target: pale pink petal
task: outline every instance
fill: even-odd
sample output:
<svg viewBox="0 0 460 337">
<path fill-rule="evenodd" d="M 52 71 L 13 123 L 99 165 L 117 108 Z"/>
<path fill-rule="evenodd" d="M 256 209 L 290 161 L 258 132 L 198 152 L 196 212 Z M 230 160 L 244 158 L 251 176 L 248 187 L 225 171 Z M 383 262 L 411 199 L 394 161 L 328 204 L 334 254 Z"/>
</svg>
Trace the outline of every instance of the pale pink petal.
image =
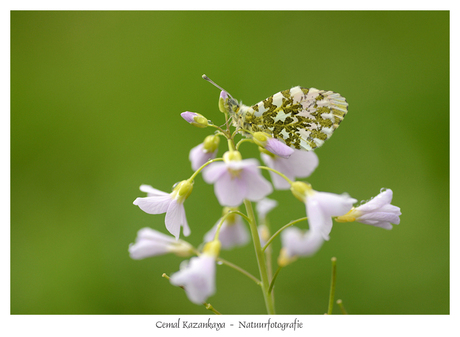
<svg viewBox="0 0 460 337">
<path fill-rule="evenodd" d="M 310 256 L 316 253 L 322 245 L 324 241 L 322 235 L 319 233 L 311 230 L 307 231 L 303 231 L 296 227 L 289 227 L 282 232 L 281 235 L 282 246 L 286 249 L 286 252 L 289 257 L 302 256 Z"/>
<path fill-rule="evenodd" d="M 353 208 L 353 203 L 357 202 L 357 200 L 352 198 L 345 194 L 341 195 L 325 192 L 315 192 L 313 196 L 307 196 L 307 203 L 312 199 L 316 200 L 322 209 L 324 213 L 330 217 L 335 216 L 340 216 L 345 214 Z"/>
<path fill-rule="evenodd" d="M 295 150 L 291 156 L 288 161 L 290 166 L 290 171 L 295 177 L 300 178 L 305 178 L 311 175 L 317 167 L 319 163 L 319 159 L 315 152 L 311 151 Z"/>
<path fill-rule="evenodd" d="M 191 258 L 189 263 L 186 267 L 181 269 L 180 271 L 173 274 L 170 279 L 171 284 L 184 287 L 184 289 L 190 301 L 196 304 L 201 304 L 206 301 L 207 298 L 215 293 L 215 261 L 214 257 L 206 255 L 202 255 L 198 257 Z"/>
<path fill-rule="evenodd" d="M 196 171 L 199 168 L 208 161 L 215 158 L 217 153 L 217 150 L 213 152 L 208 152 L 204 151 L 204 143 L 202 143 L 192 148 L 189 154 L 189 160 L 191 161 L 192 165 L 192 169 Z"/>
<path fill-rule="evenodd" d="M 136 198 L 133 204 L 138 206 L 145 212 L 151 214 L 160 214 L 166 212 L 172 200 L 171 196 L 169 194 L 165 194 L 165 195 L 145 197 L 141 198 Z"/>
<path fill-rule="evenodd" d="M 317 199 L 313 199 L 307 201 L 306 207 L 306 211 L 310 228 L 310 230 L 321 233 L 325 240 L 329 240 L 329 234 L 332 228 L 332 221 L 331 216 L 326 215 L 323 211 L 320 204 Z"/>
<path fill-rule="evenodd" d="M 190 235 L 190 230 L 186 222 L 184 224 L 185 214 L 183 203 L 174 201 L 170 203 L 165 219 L 165 224 L 168 231 L 177 239 L 179 238 L 180 234 L 180 226 L 184 226 L 183 234 L 186 236 L 186 230 Z"/>
<path fill-rule="evenodd" d="M 226 221 L 223 223 L 219 233 L 219 240 L 221 243 L 221 249 L 230 249 L 236 246 L 241 246 L 246 244 L 249 240 L 249 233 L 247 228 L 244 224 L 240 216 L 237 216 L 234 223 L 230 224 Z M 218 226 L 220 223 L 220 219 L 209 232 L 205 233 L 204 241 L 208 242 L 213 240 Z"/>
<path fill-rule="evenodd" d="M 152 186 L 143 184 L 143 185 L 140 186 L 140 190 L 148 194 L 148 196 L 162 196 L 170 194 L 154 188 Z"/>
<path fill-rule="evenodd" d="M 265 198 L 261 200 L 256 204 L 256 209 L 258 216 L 259 220 L 264 219 L 269 212 L 278 205 L 278 202 L 275 200 L 267 198 Z"/>
<path fill-rule="evenodd" d="M 228 173 L 228 171 L 226 163 L 220 162 L 214 162 L 216 163 L 212 163 L 208 166 L 207 166 L 202 175 L 204 180 L 208 183 L 211 184 L 215 182 L 222 176 L 227 173 Z"/>
<path fill-rule="evenodd" d="M 251 168 L 247 168 L 241 172 L 241 179 L 247 187 L 246 199 L 253 201 L 258 201 L 262 199 L 268 195 L 273 191 L 273 187 L 261 174 L 259 168 L 254 172 Z"/>
<path fill-rule="evenodd" d="M 169 253 L 168 246 L 175 243 L 175 240 L 171 237 L 159 232 L 149 228 L 144 228 L 139 230 L 137 235 L 136 242 L 130 245 L 129 248 L 130 257 L 134 259 L 142 259 L 148 257 L 156 256 Z"/>
<path fill-rule="evenodd" d="M 241 180 L 236 178 L 232 178 L 231 174 L 228 172 L 215 182 L 214 189 L 217 199 L 222 206 L 226 206 L 235 207 L 240 205 L 243 201 L 247 192 L 247 188 Z"/>
<path fill-rule="evenodd" d="M 294 150 L 282 142 L 278 140 L 275 138 L 269 138 L 264 146 L 266 150 L 280 157 L 284 158 L 288 158 L 293 154 Z"/>
</svg>

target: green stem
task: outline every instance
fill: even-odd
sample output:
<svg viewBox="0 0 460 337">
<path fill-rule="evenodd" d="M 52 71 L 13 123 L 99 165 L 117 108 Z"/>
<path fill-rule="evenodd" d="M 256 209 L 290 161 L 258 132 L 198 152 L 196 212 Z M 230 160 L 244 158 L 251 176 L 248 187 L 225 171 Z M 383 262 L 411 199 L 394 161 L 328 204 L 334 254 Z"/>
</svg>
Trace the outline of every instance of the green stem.
<svg viewBox="0 0 460 337">
<path fill-rule="evenodd" d="M 253 143 L 253 140 L 248 138 L 244 138 L 240 140 L 236 145 L 236 150 L 238 150 L 241 144 L 245 142 L 249 142 Z"/>
<path fill-rule="evenodd" d="M 344 307 L 343 304 L 342 300 L 340 299 L 339 298 L 336 302 L 338 305 L 342 313 L 343 314 L 347 314 L 347 312 Z"/>
<path fill-rule="evenodd" d="M 336 262 L 338 260 L 334 257 L 331 258 L 332 265 L 332 269 L 331 284 L 329 300 L 329 305 L 327 314 L 330 315 L 332 314 L 333 305 L 334 301 L 335 288 L 336 282 Z"/>
<path fill-rule="evenodd" d="M 216 260 L 236 270 L 253 280 L 257 285 L 261 285 L 262 284 L 260 280 L 259 280 L 251 274 L 245 270 L 238 266 L 230 262 L 219 257 Z"/>
<path fill-rule="evenodd" d="M 193 181 L 196 177 L 201 171 L 203 169 L 208 165 L 211 163 L 218 161 L 223 161 L 223 158 L 217 158 L 208 161 L 204 164 L 197 170 L 195 171 L 189 179 L 191 181 Z"/>
<path fill-rule="evenodd" d="M 250 220 L 249 224 L 252 236 L 258 264 L 260 274 L 262 282 L 262 290 L 268 314 L 275 314 L 274 302 L 271 295 L 269 293 L 269 286 L 270 286 L 268 278 L 264 253 L 261 246 L 254 214 L 253 208 L 251 202 L 245 199 L 244 202 L 248 216 Z"/>
<path fill-rule="evenodd" d="M 275 281 L 282 267 L 278 267 L 277 271 L 276 271 L 270 284 L 269 291 L 269 293 L 271 293 L 273 289 Z"/>
<path fill-rule="evenodd" d="M 304 221 L 308 219 L 307 217 L 303 217 L 305 218 L 300 218 L 296 220 L 290 222 L 281 228 L 274 234 L 270 237 L 270 238 L 266 243 L 262 249 L 264 252 L 267 248 L 276 237 L 285 229 L 299 222 Z"/>
<path fill-rule="evenodd" d="M 279 175 L 283 178 L 291 185 L 293 184 L 292 180 L 291 180 L 282 173 L 276 170 L 269 167 L 263 166 L 258 166 L 258 168 L 263 169 L 274 172 L 275 173 Z"/>
</svg>

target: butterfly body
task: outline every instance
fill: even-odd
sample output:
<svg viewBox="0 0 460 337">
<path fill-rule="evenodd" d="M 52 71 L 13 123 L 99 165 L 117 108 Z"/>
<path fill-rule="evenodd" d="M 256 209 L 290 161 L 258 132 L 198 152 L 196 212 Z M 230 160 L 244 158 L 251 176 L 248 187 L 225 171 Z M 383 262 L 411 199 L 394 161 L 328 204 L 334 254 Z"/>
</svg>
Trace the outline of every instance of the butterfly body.
<svg viewBox="0 0 460 337">
<path fill-rule="evenodd" d="M 320 90 L 313 88 L 308 89 L 297 86 L 290 89 L 279 92 L 252 106 L 247 106 L 238 102 L 230 96 L 225 102 L 225 108 L 232 118 L 234 126 L 244 135 L 250 137 L 250 132 L 256 132 L 261 131 L 269 134 L 292 148 L 310 151 L 322 145 L 332 134 L 337 128 L 347 112 L 348 103 L 340 94 L 329 91 Z"/>
</svg>

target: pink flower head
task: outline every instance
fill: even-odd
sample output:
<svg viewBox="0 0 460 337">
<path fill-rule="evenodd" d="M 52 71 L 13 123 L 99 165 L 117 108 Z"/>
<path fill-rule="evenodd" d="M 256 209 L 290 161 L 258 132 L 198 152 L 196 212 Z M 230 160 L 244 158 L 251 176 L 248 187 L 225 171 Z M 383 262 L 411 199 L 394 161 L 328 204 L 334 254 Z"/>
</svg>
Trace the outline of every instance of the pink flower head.
<svg viewBox="0 0 460 337">
<path fill-rule="evenodd" d="M 347 214 L 338 217 L 335 221 L 342 222 L 348 222 L 355 221 L 383 228 L 389 230 L 393 228 L 392 224 L 398 225 L 400 222 L 399 216 L 401 215 L 400 208 L 391 204 L 393 193 L 391 189 L 382 189 L 381 193 L 369 201 L 356 208 L 352 208 Z"/>
<path fill-rule="evenodd" d="M 295 150 L 268 134 L 264 132 L 255 132 L 253 135 L 253 141 L 262 148 L 277 156 L 288 159 L 293 153 Z"/>
<path fill-rule="evenodd" d="M 326 192 L 319 192 L 312 189 L 310 185 L 299 181 L 293 183 L 291 186 L 291 190 L 298 199 L 306 203 L 306 211 L 310 228 L 310 230 L 321 233 L 325 240 L 329 240 L 329 235 L 332 228 L 332 217 L 343 215 L 347 213 L 352 207 L 356 200 L 345 194 L 340 195 Z"/>
<path fill-rule="evenodd" d="M 236 246 L 241 246 L 247 244 L 249 240 L 249 235 L 248 230 L 246 226 L 243 221 L 241 216 L 237 214 L 230 214 L 226 216 L 226 217 L 220 229 L 218 238 L 221 243 L 223 249 L 230 249 Z M 210 231 L 207 232 L 204 237 L 204 241 L 207 242 L 211 241 L 214 239 L 217 228 L 221 221 L 221 219 L 219 219 Z"/>
<path fill-rule="evenodd" d="M 188 243 L 182 240 L 176 240 L 169 236 L 150 228 L 144 228 L 138 231 L 135 243 L 129 245 L 129 251 L 131 259 L 142 259 L 169 253 L 173 253 L 179 256 L 189 256 L 193 251 L 193 247 Z"/>
<path fill-rule="evenodd" d="M 217 135 L 210 135 L 205 138 L 204 142 L 192 148 L 189 154 L 189 159 L 192 164 L 192 169 L 196 171 L 199 168 L 208 161 L 215 158 L 217 153 L 220 139 Z"/>
<path fill-rule="evenodd" d="M 318 165 L 319 161 L 317 155 L 312 151 L 294 150 L 293 154 L 287 159 L 277 156 L 270 155 L 262 152 L 261 157 L 265 164 L 269 167 L 282 173 L 291 180 L 295 180 L 295 178 L 305 178 L 311 175 Z M 289 189 L 290 185 L 284 178 L 270 170 L 270 174 L 274 187 L 279 190 Z"/>
<path fill-rule="evenodd" d="M 215 195 L 222 206 L 238 207 L 245 199 L 252 201 L 257 201 L 263 198 L 272 192 L 272 186 L 262 175 L 258 166 L 259 164 L 257 160 L 251 159 L 241 160 L 241 154 L 237 151 L 232 151 L 224 154 L 224 162 L 212 163 L 203 172 L 203 178 L 207 183 L 214 184 Z"/>
<path fill-rule="evenodd" d="M 171 276 L 170 280 L 171 284 L 184 287 L 184 289 L 190 301 L 196 304 L 201 304 L 206 301 L 207 298 L 215 293 L 215 281 L 216 265 L 215 260 L 219 253 L 220 247 L 220 241 L 211 241 L 206 244 L 201 255 L 190 259 L 189 263 L 185 264 L 181 264 L 180 270 Z"/>
<path fill-rule="evenodd" d="M 186 111 L 186 112 L 181 113 L 181 117 L 189 123 L 195 126 L 200 128 L 204 128 L 208 126 L 208 121 L 205 117 L 200 114 L 193 112 Z"/>
<path fill-rule="evenodd" d="M 324 240 L 321 233 L 314 231 L 310 230 L 306 231 L 300 229 L 296 227 L 289 227 L 281 233 L 282 248 L 286 249 L 286 255 L 290 258 L 298 256 L 310 256 L 316 253 L 323 244 Z"/>
<path fill-rule="evenodd" d="M 148 197 L 138 198 L 132 203 L 138 206 L 145 212 L 151 214 L 159 214 L 166 213 L 165 224 L 168 231 L 178 239 L 180 234 L 180 227 L 183 227 L 183 232 L 184 236 L 190 235 L 190 229 L 187 222 L 183 204 L 185 200 L 190 194 L 194 185 L 186 179 L 176 185 L 172 193 L 167 193 L 156 189 L 148 185 L 141 185 L 140 190 L 147 193 Z"/>
</svg>

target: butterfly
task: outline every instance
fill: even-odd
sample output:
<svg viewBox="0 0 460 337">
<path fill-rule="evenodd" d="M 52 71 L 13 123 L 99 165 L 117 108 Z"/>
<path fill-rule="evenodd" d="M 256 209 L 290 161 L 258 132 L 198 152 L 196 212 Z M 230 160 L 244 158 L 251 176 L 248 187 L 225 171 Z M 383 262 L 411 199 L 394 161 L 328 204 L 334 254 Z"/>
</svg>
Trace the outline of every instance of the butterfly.
<svg viewBox="0 0 460 337">
<path fill-rule="evenodd" d="M 279 92 L 252 106 L 247 106 L 235 100 L 231 95 L 216 84 L 205 75 L 202 77 L 222 90 L 223 108 L 233 120 L 233 124 L 240 133 L 247 137 L 251 137 L 252 132 L 264 132 L 281 141 L 292 148 L 311 151 L 323 145 L 324 141 L 329 138 L 338 127 L 348 110 L 348 104 L 345 98 L 339 94 L 331 91 L 320 90 L 313 88 L 305 88 L 298 86 Z"/>
</svg>

